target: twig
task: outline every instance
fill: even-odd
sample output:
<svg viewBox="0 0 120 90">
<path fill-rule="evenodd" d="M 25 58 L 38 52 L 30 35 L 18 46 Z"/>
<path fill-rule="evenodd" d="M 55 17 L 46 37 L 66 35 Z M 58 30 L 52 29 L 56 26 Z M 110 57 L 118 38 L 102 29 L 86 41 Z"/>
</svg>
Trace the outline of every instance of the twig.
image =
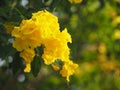
<svg viewBox="0 0 120 90">
<path fill-rule="evenodd" d="M 52 75 L 53 75 L 54 72 L 49 73 L 51 74 L 46 74 L 46 71 L 45 73 L 44 69 L 41 68 L 41 70 L 36 78 L 34 79 L 30 82 L 28 84 L 26 88 L 26 90 L 31 90 L 35 89 L 38 85 L 39 84 L 45 80 Z M 44 67 L 43 66 L 43 68 L 44 68 Z"/>
</svg>

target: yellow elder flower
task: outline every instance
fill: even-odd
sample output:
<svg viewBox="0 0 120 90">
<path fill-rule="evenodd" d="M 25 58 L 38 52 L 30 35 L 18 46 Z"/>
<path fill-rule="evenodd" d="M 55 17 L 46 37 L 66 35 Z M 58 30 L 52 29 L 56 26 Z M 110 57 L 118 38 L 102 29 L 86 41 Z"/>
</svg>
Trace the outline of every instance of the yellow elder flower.
<svg viewBox="0 0 120 90">
<path fill-rule="evenodd" d="M 71 3 L 81 3 L 83 1 L 81 0 L 67 0 Z"/>
<path fill-rule="evenodd" d="M 106 49 L 106 45 L 103 43 L 101 43 L 98 48 L 98 50 L 101 54 L 105 54 L 107 50 Z"/>
<path fill-rule="evenodd" d="M 52 64 L 53 69 L 56 71 L 60 70 L 60 67 L 58 65 L 54 64 Z"/>
<path fill-rule="evenodd" d="M 65 62 L 63 66 L 61 72 L 60 70 L 60 75 L 61 73 L 63 77 L 67 77 L 66 78 L 69 83 L 69 76 L 73 75 L 75 73 L 75 69 L 79 66 L 78 65 L 73 63 L 72 61 L 68 60 L 69 61 Z"/>
<path fill-rule="evenodd" d="M 40 38 L 41 35 L 39 34 L 41 34 L 39 29 L 36 27 L 35 23 L 31 20 L 23 20 L 20 25 L 20 27 L 14 27 L 14 30 L 12 32 L 12 36 L 16 37 L 14 42 L 13 43 L 13 47 L 14 47 L 19 51 L 21 51 L 27 48 L 32 47 L 30 48 L 35 48 L 41 45 L 41 39 L 40 41 L 41 36 Z"/>
<path fill-rule="evenodd" d="M 4 25 L 7 31 L 5 31 L 9 34 L 11 34 L 12 30 L 14 29 L 14 25 L 10 23 L 5 23 Z"/>
<path fill-rule="evenodd" d="M 113 26 L 118 26 L 116 25 L 120 24 L 120 16 L 116 16 L 118 17 L 115 17 L 112 23 Z"/>
<path fill-rule="evenodd" d="M 25 68 L 24 71 L 25 72 L 30 72 L 31 71 L 31 67 L 30 63 L 27 63 Z"/>
<path fill-rule="evenodd" d="M 26 68 L 23 70 L 26 72 L 30 72 L 31 69 L 30 66 L 31 68 L 30 64 L 32 61 L 35 55 L 35 53 L 33 49 L 28 49 L 24 50 L 24 51 L 20 53 L 20 56 L 24 59 L 26 64 Z"/>
<path fill-rule="evenodd" d="M 118 29 L 116 31 L 115 29 L 114 35 L 115 40 L 116 39 L 120 39 L 120 30 Z"/>
<path fill-rule="evenodd" d="M 63 41 L 72 43 L 71 35 L 68 33 L 66 28 L 59 34 L 61 35 L 58 35 L 60 39 L 64 40 Z"/>
<path fill-rule="evenodd" d="M 39 26 L 39 29 L 42 34 L 41 35 L 42 39 L 44 39 L 48 38 L 53 37 L 58 33 L 60 32 L 59 23 L 58 22 L 58 18 L 56 16 L 45 10 L 43 11 L 38 11 L 37 13 L 33 13 L 32 16 L 33 14 L 32 19 L 35 23 L 37 26 L 38 28 Z"/>
<path fill-rule="evenodd" d="M 70 52 L 69 47 L 68 48 L 67 42 L 73 42 L 71 40 L 71 36 L 68 34 L 67 29 L 63 30 L 62 32 L 58 34 L 55 34 L 57 35 L 53 37 L 55 38 L 50 38 L 46 40 L 45 41 L 44 47 L 45 45 L 43 56 L 42 54 L 42 58 L 44 59 L 45 64 L 50 64 L 54 62 L 55 62 L 56 59 L 61 59 L 62 61 L 66 61 L 69 57 Z"/>
<path fill-rule="evenodd" d="M 13 43 L 13 47 L 17 49 L 18 51 L 22 51 L 27 48 L 28 48 L 28 45 L 27 40 L 23 40 L 20 38 L 16 38 L 14 42 Z"/>
</svg>

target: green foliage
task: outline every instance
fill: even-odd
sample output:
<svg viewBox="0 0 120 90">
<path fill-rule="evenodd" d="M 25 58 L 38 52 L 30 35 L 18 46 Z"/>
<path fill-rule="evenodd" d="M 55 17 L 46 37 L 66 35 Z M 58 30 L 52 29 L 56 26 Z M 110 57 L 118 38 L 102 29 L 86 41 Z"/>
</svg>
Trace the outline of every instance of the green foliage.
<svg viewBox="0 0 120 90">
<path fill-rule="evenodd" d="M 35 57 L 31 64 L 31 68 L 32 74 L 36 77 L 38 74 L 40 70 L 41 66 L 41 60 L 42 60 L 39 56 L 35 56 Z"/>
<path fill-rule="evenodd" d="M 14 75 L 16 75 L 17 72 L 18 74 L 18 70 L 19 72 L 21 68 L 23 70 L 22 62 L 22 58 L 20 57 L 18 52 L 16 52 L 13 57 L 13 61 L 10 65 L 10 67 L 12 70 Z"/>
</svg>

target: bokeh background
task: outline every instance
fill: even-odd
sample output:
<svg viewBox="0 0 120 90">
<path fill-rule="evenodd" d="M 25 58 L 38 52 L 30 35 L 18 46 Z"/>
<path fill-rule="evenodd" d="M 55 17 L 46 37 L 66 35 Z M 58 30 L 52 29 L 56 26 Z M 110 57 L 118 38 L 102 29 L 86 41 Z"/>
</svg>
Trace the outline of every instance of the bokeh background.
<svg viewBox="0 0 120 90">
<path fill-rule="evenodd" d="M 71 3 L 67 0 L 0 0 L 0 90 L 120 90 L 120 0 L 84 0 L 80 3 Z M 60 25 L 61 30 L 67 27 L 69 34 L 70 32 L 73 42 L 69 46 L 71 50 L 71 53 L 70 57 L 74 62 L 79 64 L 79 68 L 76 71 L 74 75 L 70 77 L 70 82 L 68 83 L 65 78 L 64 78 L 50 66 L 44 65 L 42 60 L 40 61 L 35 60 L 32 64 L 33 64 L 33 68 L 32 72 L 28 73 L 23 73 L 24 65 L 22 61 L 23 60 L 19 57 L 19 53 L 12 47 L 13 38 L 8 34 L 14 25 L 19 25 L 23 19 L 29 19 L 34 11 L 35 12 L 43 10 L 46 9 L 58 17 Z M 7 31 L 6 27 L 10 29 Z"/>
</svg>

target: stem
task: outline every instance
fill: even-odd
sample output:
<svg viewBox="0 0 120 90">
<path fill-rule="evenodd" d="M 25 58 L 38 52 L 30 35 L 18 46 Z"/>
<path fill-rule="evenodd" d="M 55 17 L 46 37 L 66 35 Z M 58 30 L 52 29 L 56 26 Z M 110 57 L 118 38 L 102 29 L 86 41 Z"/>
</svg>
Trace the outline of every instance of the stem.
<svg viewBox="0 0 120 90">
<path fill-rule="evenodd" d="M 13 90 L 14 87 L 17 82 L 17 79 L 18 75 L 19 75 L 24 72 L 20 70 L 17 74 L 13 76 L 14 75 L 11 75 L 4 86 L 3 86 L 2 90 Z"/>
<path fill-rule="evenodd" d="M 12 77 L 11 76 L 5 85 L 2 90 L 12 90 L 15 82 L 15 79 Z"/>
<path fill-rule="evenodd" d="M 20 14 L 21 19 L 25 19 L 24 15 L 18 10 L 20 9 L 14 8 L 18 13 L 19 14 Z"/>
<path fill-rule="evenodd" d="M 52 9 L 53 13 L 60 4 L 60 2 L 63 0 L 58 0 L 58 2 L 52 7 L 53 11 Z"/>
<path fill-rule="evenodd" d="M 42 67 L 40 73 L 39 71 L 38 76 L 28 83 L 26 89 L 24 90 L 31 90 L 35 89 L 38 85 L 39 84 L 41 83 L 55 73 L 53 72 L 52 72 L 48 74 L 44 71 L 44 68 L 46 67 Z"/>
</svg>

